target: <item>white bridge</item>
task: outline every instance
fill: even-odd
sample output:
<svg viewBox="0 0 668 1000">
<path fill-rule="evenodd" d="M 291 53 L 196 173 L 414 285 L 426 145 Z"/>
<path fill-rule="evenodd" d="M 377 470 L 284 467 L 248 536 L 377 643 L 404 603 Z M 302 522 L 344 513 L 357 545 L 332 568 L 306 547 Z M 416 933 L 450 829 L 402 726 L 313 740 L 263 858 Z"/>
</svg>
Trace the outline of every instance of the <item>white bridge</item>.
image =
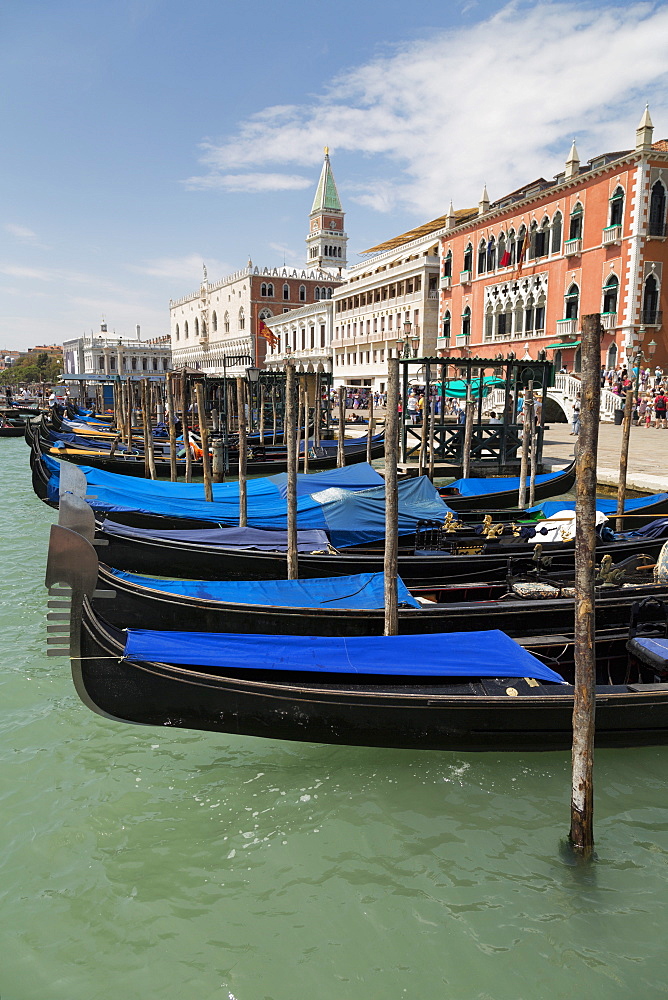
<svg viewBox="0 0 668 1000">
<path fill-rule="evenodd" d="M 571 374 L 556 374 L 555 379 L 555 386 L 547 388 L 547 396 L 558 404 L 564 413 L 568 422 L 572 422 L 574 402 L 581 390 L 581 383 L 579 377 Z M 601 422 L 613 422 L 615 411 L 624 408 L 625 403 L 624 398 L 603 387 L 601 391 L 600 416 Z M 494 389 L 483 402 L 483 412 L 487 413 L 491 410 L 503 412 L 505 393 L 505 389 Z"/>
</svg>

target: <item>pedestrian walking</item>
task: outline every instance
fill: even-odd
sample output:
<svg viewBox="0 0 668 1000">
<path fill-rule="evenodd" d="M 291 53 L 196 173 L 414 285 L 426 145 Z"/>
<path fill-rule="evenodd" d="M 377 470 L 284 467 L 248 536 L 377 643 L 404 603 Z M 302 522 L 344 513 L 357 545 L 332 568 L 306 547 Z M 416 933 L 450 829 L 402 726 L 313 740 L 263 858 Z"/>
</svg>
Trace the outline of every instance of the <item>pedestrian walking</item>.
<svg viewBox="0 0 668 1000">
<path fill-rule="evenodd" d="M 578 436 L 580 431 L 580 414 L 581 404 L 580 395 L 579 393 L 574 402 L 573 408 L 572 427 L 571 436 Z"/>
</svg>

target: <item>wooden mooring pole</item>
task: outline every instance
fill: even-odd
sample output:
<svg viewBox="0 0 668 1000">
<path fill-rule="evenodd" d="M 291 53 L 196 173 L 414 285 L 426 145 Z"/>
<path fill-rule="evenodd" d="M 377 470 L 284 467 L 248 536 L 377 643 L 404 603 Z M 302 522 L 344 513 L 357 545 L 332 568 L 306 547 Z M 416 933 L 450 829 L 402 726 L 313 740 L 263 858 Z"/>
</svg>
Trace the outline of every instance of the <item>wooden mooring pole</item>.
<svg viewBox="0 0 668 1000">
<path fill-rule="evenodd" d="M 616 514 L 616 531 L 621 532 L 624 528 L 624 520 L 623 515 L 626 496 L 626 488 L 628 465 L 628 457 L 634 400 L 639 382 L 639 378 L 634 377 L 633 368 L 637 367 L 639 375 L 639 368 L 643 352 L 638 350 L 631 365 L 631 386 L 627 391 L 625 402 L 622 429 L 622 436 L 620 454 L 619 479 Z"/>
<path fill-rule="evenodd" d="M 398 503 L 397 480 L 398 443 L 399 362 L 399 358 L 390 358 L 388 364 L 387 404 L 385 422 L 385 450 L 384 467 L 385 489 L 385 541 L 384 564 L 384 635 L 396 635 L 398 631 L 398 607 L 397 584 L 398 562 Z"/>
<path fill-rule="evenodd" d="M 245 391 L 245 380 L 239 375 L 236 379 L 238 421 L 238 443 L 239 449 L 238 456 L 239 510 L 239 527 L 247 526 L 247 445 L 246 422 Z"/>
<path fill-rule="evenodd" d="M 471 448 L 473 431 L 474 411 L 475 405 L 472 398 L 470 381 L 466 388 L 465 417 L 462 462 L 462 478 L 469 478 L 470 474 L 471 454 Z"/>
<path fill-rule="evenodd" d="M 209 451 L 209 439 L 208 428 L 206 422 L 206 415 L 204 389 L 202 382 L 195 383 L 195 397 L 197 408 L 199 430 L 201 440 L 204 486 L 205 501 L 213 503 L 211 459 Z"/>
<path fill-rule="evenodd" d="M 175 424 L 176 420 L 173 385 L 171 372 L 166 374 L 166 382 L 167 416 L 168 424 L 170 459 L 170 479 L 173 483 L 177 481 L 177 441 L 176 428 Z"/>
<path fill-rule="evenodd" d="M 571 823 L 570 840 L 574 848 L 585 858 L 591 857 L 593 849 L 593 762 L 595 723 L 595 694 L 596 672 L 595 645 L 596 476 L 600 404 L 600 314 L 593 314 L 582 317 L 582 354 L 580 432 L 576 447 L 576 508 L 575 571 L 575 623 L 574 632 L 575 678 L 573 720 Z"/>
<path fill-rule="evenodd" d="M 344 448 L 345 434 L 346 395 L 346 388 L 342 384 L 339 388 L 339 412 L 337 442 L 337 468 L 345 467 L 345 452 Z"/>
<path fill-rule="evenodd" d="M 190 446 L 189 425 L 189 416 L 188 412 L 189 406 L 189 385 L 186 374 L 184 372 L 181 378 L 182 427 L 182 431 L 185 454 L 185 461 L 186 465 L 185 478 L 186 483 L 192 483 L 192 455 Z"/>
<path fill-rule="evenodd" d="M 523 510 L 526 506 L 526 496 L 527 474 L 529 470 L 529 451 L 532 437 L 533 421 L 533 382 L 529 382 L 528 386 L 525 390 L 522 414 L 523 420 L 521 459 L 518 496 L 518 506 Z"/>
<path fill-rule="evenodd" d="M 289 359 L 286 362 L 286 372 L 284 422 L 284 432 L 287 448 L 287 579 L 298 579 L 297 527 L 296 522 L 297 492 L 297 465 L 298 457 L 296 433 L 295 392 L 295 370 Z"/>
<path fill-rule="evenodd" d="M 366 461 L 370 464 L 372 460 L 372 441 L 374 425 L 374 398 L 373 389 L 371 389 L 369 393 L 368 412 L 368 429 L 366 447 Z"/>
</svg>

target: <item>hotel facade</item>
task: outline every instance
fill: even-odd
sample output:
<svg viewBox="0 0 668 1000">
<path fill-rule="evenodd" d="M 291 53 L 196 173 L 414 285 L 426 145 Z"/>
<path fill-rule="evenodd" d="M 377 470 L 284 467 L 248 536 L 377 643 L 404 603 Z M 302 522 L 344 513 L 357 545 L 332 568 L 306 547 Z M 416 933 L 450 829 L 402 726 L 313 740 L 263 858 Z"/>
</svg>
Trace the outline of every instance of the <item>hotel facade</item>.
<svg viewBox="0 0 668 1000">
<path fill-rule="evenodd" d="M 668 182 L 668 141 L 653 142 L 653 128 L 647 108 L 637 130 L 634 149 L 603 154 L 581 166 L 574 141 L 564 170 L 551 181 L 540 178 L 501 199 L 490 203 L 485 189 L 477 210 L 450 215 L 436 235 L 440 245 L 440 289 L 437 352 L 451 356 L 492 358 L 512 352 L 519 358 L 534 358 L 544 349 L 557 367 L 579 372 L 581 319 L 585 314 L 600 313 L 602 322 L 601 363 L 610 368 L 629 363 L 639 349 L 665 369 L 668 362 L 668 346 L 663 324 L 668 286 L 663 284 L 663 268 L 668 265 L 666 217 Z"/>
</svg>

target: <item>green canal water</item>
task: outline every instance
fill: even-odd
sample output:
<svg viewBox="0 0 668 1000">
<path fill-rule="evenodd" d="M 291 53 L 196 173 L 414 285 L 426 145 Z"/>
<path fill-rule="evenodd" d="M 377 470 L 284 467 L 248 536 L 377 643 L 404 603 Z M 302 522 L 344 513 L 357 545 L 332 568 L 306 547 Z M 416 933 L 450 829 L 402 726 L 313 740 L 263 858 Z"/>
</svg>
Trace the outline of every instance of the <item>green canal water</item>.
<svg viewBox="0 0 668 1000">
<path fill-rule="evenodd" d="M 0 997 L 4 1000 L 109 1000 L 113 998 L 259 1000 L 410 1000 L 448 997 L 457 1000 L 664 997 L 668 986 L 665 934 L 668 926 L 668 748 L 598 752 L 596 762 L 596 863 L 577 867 L 562 846 L 569 820 L 569 755 L 417 753 L 302 745 L 113 724 L 92 714 L 76 699 L 66 659 L 45 657 L 44 563 L 51 512 L 32 495 L 24 442 L 1 441 L 0 530 L 2 540 L 0 716 Z"/>
</svg>

